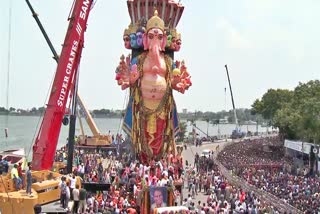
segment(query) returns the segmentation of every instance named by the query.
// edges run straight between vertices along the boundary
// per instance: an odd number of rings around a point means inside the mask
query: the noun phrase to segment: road
[[[217,147],[219,144],[220,150],[226,142],[224,140],[223,142],[211,143],[206,143],[202,145],[197,147],[193,145],[192,146],[188,146],[187,150],[184,150],[182,154],[183,155],[184,165],[186,160],[188,161],[188,163],[193,165],[194,163],[194,156],[196,153],[201,154],[202,150],[208,149],[215,152]],[[197,201],[201,201],[203,203],[207,201],[207,195],[203,195],[205,194],[202,192],[200,193],[198,193],[193,201],[194,201],[196,205],[199,202]],[[187,188],[184,188],[183,191],[183,199],[187,198],[189,193]],[[187,186],[187,182],[185,182],[185,186]]]

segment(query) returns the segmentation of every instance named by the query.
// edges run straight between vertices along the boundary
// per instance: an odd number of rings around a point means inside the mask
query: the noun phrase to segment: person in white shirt
[[[134,171],[135,167],[136,167],[136,163],[132,162],[130,165],[130,170],[133,171]]]
[[[164,175],[160,182],[159,186],[163,187],[168,186],[168,181],[169,181],[167,177],[165,176]]]
[[[77,184],[76,183],[75,187],[72,192],[73,199],[74,203],[72,211],[72,213],[78,213],[79,203],[79,185]]]
[[[70,199],[73,200],[73,195],[72,192],[73,194],[73,189],[75,189],[76,183],[76,178],[74,174],[71,176],[73,177],[69,177],[70,187],[70,192],[71,194]]]
[[[69,206],[70,194],[70,183],[68,182],[65,184],[67,185],[66,192],[66,203],[65,201],[66,205],[66,208],[64,209],[69,210]]]
[[[164,170],[163,165],[160,160],[159,162],[158,160],[157,165],[159,165],[161,171],[163,171]]]
[[[82,178],[83,178],[85,172],[85,168],[83,163],[82,162],[78,169],[79,176]]]
[[[190,193],[188,196],[187,203],[187,207],[190,207],[192,202],[192,198]]]
[[[87,206],[89,209],[89,211],[92,211],[93,210],[94,202],[94,198],[90,196],[89,198],[88,196],[87,202]]]
[[[162,174],[163,176],[168,177],[168,171],[163,171]]]
[[[139,166],[139,176],[142,177],[143,177],[143,171],[144,167],[141,163]]]

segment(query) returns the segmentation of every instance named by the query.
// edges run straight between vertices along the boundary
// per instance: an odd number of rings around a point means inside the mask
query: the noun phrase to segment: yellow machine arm
[[[85,114],[86,120],[89,127],[94,137],[95,136],[99,136],[100,134],[100,132],[93,119],[90,113],[84,104],[80,96],[79,95],[78,93],[77,95],[77,100],[78,104],[81,109]]]

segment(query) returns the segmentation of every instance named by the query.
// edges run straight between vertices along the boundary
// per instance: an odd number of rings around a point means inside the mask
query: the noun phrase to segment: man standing
[[[69,210],[69,203],[71,194],[70,189],[70,183],[68,180],[66,183],[66,188],[67,186],[66,191],[66,200],[65,204],[66,204],[65,210],[69,211],[67,210]]]
[[[67,209],[67,187],[68,189],[66,182],[66,177],[62,176],[64,177],[61,177],[61,181],[59,185],[60,191],[61,189],[60,194],[60,198],[61,206],[65,209]]]
[[[23,190],[25,184],[24,183],[24,178],[22,172],[23,168],[22,170],[22,162],[19,162],[17,170],[18,170],[18,175],[21,181],[21,184]]]
[[[3,175],[1,174],[5,172],[5,168],[4,161],[3,162],[2,157],[0,157],[0,175]]]
[[[70,192],[71,194],[70,199],[73,200],[73,189],[75,188],[76,184],[76,178],[74,173],[72,176],[73,177],[69,177],[70,185]]]
[[[20,190],[21,180],[18,174],[18,165],[16,164],[14,164],[14,166],[11,171],[11,178],[13,181],[14,182],[16,191]]]
[[[80,195],[79,189],[79,185],[77,184],[76,183],[75,187],[72,192],[74,204],[73,206],[72,213],[78,213],[79,203],[79,193]]]
[[[31,162],[28,162],[28,169],[26,173],[26,184],[27,182],[26,189],[26,193],[29,195],[27,196],[32,196],[31,188],[32,182],[32,175],[31,170],[32,166]]]
[[[79,213],[85,213],[86,211],[86,194],[87,194],[86,190],[82,187],[79,192]]]

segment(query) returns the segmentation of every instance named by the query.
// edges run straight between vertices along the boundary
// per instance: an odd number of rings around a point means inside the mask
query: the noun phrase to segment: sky
[[[319,79],[320,31],[319,25],[320,15],[320,1],[314,0],[184,0],[180,2],[186,7],[177,28],[182,36],[182,48],[174,57],[179,60],[184,59],[192,78],[193,86],[184,94],[174,93],[179,112],[185,108],[189,111],[213,111],[230,110],[232,106],[225,68],[226,63],[228,66],[236,108],[250,108],[254,101],[261,98],[270,88],[293,89],[301,82]],[[57,63],[52,59],[52,54],[29,10],[25,1],[1,0],[0,13],[0,106],[29,109],[44,106],[47,101]],[[83,51],[80,68],[79,93],[89,109],[124,109],[126,103],[127,91],[122,91],[115,81],[115,69],[118,64],[121,54],[130,54],[123,46],[122,32],[130,23],[126,0],[98,0],[90,13],[85,39],[85,47]],[[67,19],[73,0],[30,0],[58,53],[60,53],[68,24]],[[11,10],[11,23],[9,19],[9,10]],[[9,90],[6,89],[9,79]]]

